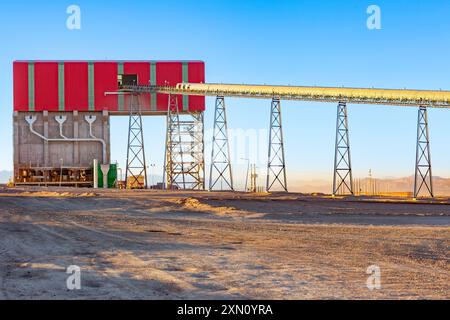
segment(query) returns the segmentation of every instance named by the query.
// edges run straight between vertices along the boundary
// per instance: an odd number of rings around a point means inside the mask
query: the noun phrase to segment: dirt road
[[[62,192],[4,191],[0,195],[0,299],[232,299],[236,298],[265,299],[377,299],[381,298],[394,299],[450,298],[450,204],[428,204],[359,202],[297,195],[281,196],[250,196],[232,193],[166,193],[150,191],[140,192],[99,192],[95,195],[79,191]],[[81,290],[68,290],[66,286],[66,268],[74,264],[81,268]],[[366,268],[375,264],[381,269],[381,289],[368,290]]]

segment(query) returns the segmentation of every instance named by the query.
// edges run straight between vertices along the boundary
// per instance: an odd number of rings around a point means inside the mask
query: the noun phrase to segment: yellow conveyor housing
[[[421,106],[439,108],[450,108],[450,91],[394,89],[356,88],[334,87],[279,86],[267,85],[250,85],[202,83],[180,83],[175,86],[133,85],[126,85],[121,87],[120,92],[149,93],[157,93],[191,95],[204,96],[215,96],[270,99],[275,98],[286,100],[294,100],[320,102],[340,102],[360,104],[371,104],[405,106]]]
[[[168,93],[190,95],[213,96],[224,96],[250,98],[260,98],[269,99],[276,98],[288,100],[316,101],[323,102],[343,102],[361,104],[375,104],[388,105],[411,106],[424,106],[446,108],[450,108],[450,91],[413,90],[391,89],[352,88],[336,87],[317,87],[295,86],[250,85],[226,84],[217,84],[181,83],[174,87],[158,87],[156,91],[163,93]]]

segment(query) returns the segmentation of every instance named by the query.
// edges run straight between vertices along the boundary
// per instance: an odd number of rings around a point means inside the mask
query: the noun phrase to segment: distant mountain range
[[[0,183],[2,183],[3,184],[8,182],[13,176],[13,171],[0,171]]]
[[[355,179],[355,189],[359,188],[363,192],[373,190],[374,188],[379,192],[413,192],[414,176],[409,176],[411,177],[377,179],[373,178]],[[305,181],[297,181],[299,180],[290,182],[289,190],[294,192],[315,193],[313,192],[330,194],[332,190],[332,181],[321,180]],[[444,178],[437,176],[433,176],[433,187],[435,195],[450,196],[450,178]]]
[[[362,192],[366,192],[375,189],[379,192],[412,192],[413,190],[414,176],[409,177],[376,179],[374,178],[355,179],[355,189],[361,189]],[[332,191],[332,181],[322,180],[312,180],[288,179],[289,191],[293,192],[312,193],[321,193],[330,194]],[[440,196],[450,196],[450,178],[443,178],[436,175],[433,179],[433,186],[435,195]],[[7,183],[13,176],[13,171],[2,170],[4,171],[0,171],[0,183],[3,184]],[[162,181],[162,177],[157,175],[152,175],[149,179],[149,184],[153,185],[158,182]]]

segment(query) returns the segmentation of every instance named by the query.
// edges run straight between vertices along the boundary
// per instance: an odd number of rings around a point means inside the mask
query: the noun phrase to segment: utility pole
[[[257,179],[258,175],[256,171],[256,164],[254,164],[252,165],[251,178],[251,184],[250,191],[254,193],[258,192],[257,191]]]
[[[241,160],[246,160],[247,162],[246,178],[245,181],[245,187],[244,191],[247,192],[248,192],[248,181],[250,166],[250,159],[246,158],[241,158]]]

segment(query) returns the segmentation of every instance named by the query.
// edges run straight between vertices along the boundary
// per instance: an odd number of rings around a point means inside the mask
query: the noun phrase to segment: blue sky
[[[2,146],[0,157],[0,170],[12,170],[12,61],[16,59],[198,59],[206,61],[206,78],[208,82],[373,87],[433,89],[450,89],[450,1],[440,1],[363,1],[198,1],[75,1],[19,1],[3,3],[0,10],[0,37],[2,45],[0,52],[0,131]],[[413,108],[348,105],[353,167],[356,177],[364,177],[371,168],[377,177],[398,177],[412,175],[414,170],[415,142],[417,110]],[[331,180],[333,164],[336,106],[332,104],[299,102],[282,102],[288,174],[292,182],[319,179]],[[227,99],[229,127],[233,129],[253,130],[268,130],[270,101],[259,100]],[[429,110],[432,159],[435,175],[450,177],[450,149],[449,136],[450,110]],[[145,118],[146,153],[150,163],[156,163],[155,170],[161,171],[164,141],[164,118]],[[113,118],[112,123],[112,157],[123,166],[126,147],[127,118]],[[66,9],[71,3],[81,7],[81,30],[67,30],[66,25]],[[382,30],[368,30],[366,8],[373,3],[381,8]],[[206,128],[212,128],[214,99],[207,98]],[[245,164],[235,166],[237,180],[242,180]],[[264,159],[252,159],[264,174]],[[250,156],[237,154],[234,159]],[[209,162],[209,147],[205,153]]]

